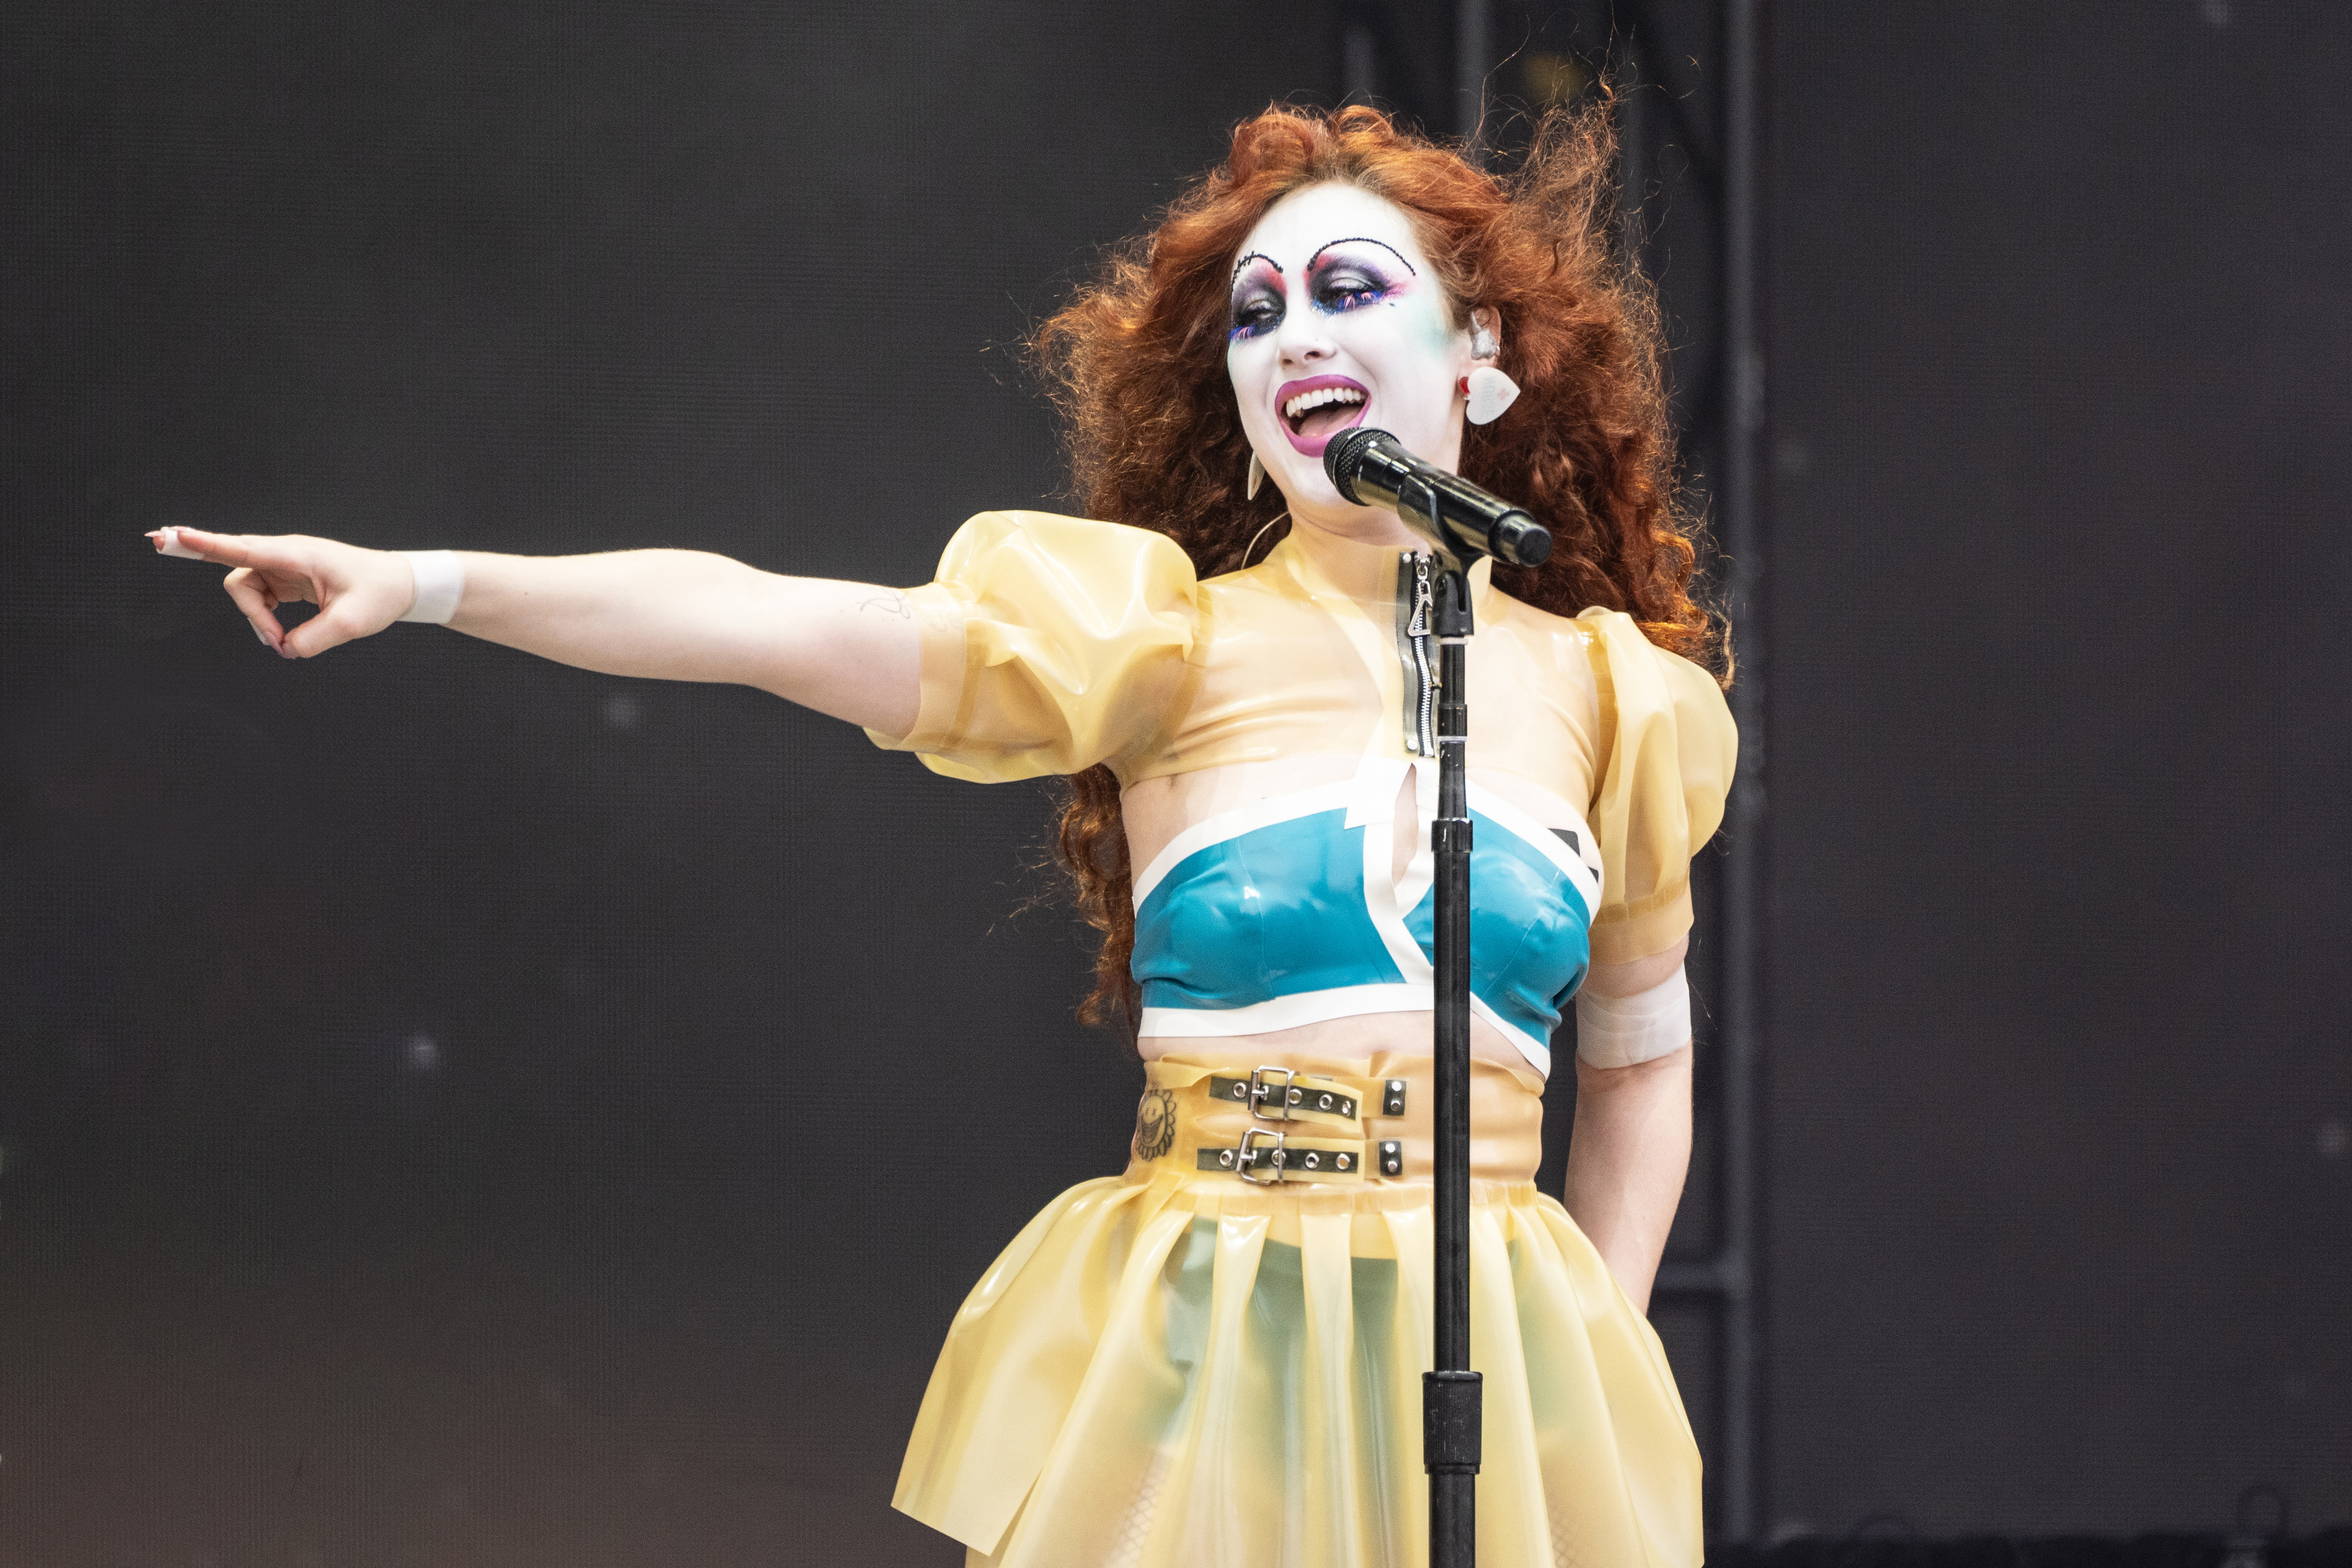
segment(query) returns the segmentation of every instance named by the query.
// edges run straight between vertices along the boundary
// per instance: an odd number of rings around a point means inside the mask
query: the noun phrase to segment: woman
[[[1685,1171],[1689,1144],[1688,858],[1718,821],[1734,745],[1719,687],[1693,663],[1710,624],[1686,593],[1694,555],[1669,508],[1672,467],[1649,296],[1614,267],[1603,224],[1611,146],[1598,117],[1552,120],[1510,188],[1361,108],[1329,116],[1276,108],[1237,130],[1230,157],[1042,331],[1092,519],[982,513],[956,534],[931,584],[911,591],[771,576],[710,555],[662,550],[560,559],[370,551],[326,540],[161,533],[158,547],[235,566],[226,585],[267,644],[305,657],[408,617],[614,674],[747,683],[855,723],[944,774],[981,780],[1070,775],[1060,843],[1103,943],[1090,1014],[1130,1024],[1146,1072],[1129,1167],[1067,1191],[1023,1231],[970,1295],[940,1354],[901,1474],[898,1506],[964,1542],[976,1563],[1402,1565],[1425,1557],[1418,1377],[1430,1360],[1430,820],[1434,791],[1423,544],[1393,513],[1344,502],[1320,465],[1334,434],[1363,422],[1534,511],[1558,537],[1543,569],[1475,569],[1469,753],[1475,849],[1473,1349],[1486,1379],[1481,1562],[1696,1564],[1701,1557],[1697,1453],[1644,1306]],[[1572,993],[1579,1011],[1578,1108],[1564,1207],[1533,1188],[1549,1037]],[[290,598],[321,609],[289,632],[273,612]]]

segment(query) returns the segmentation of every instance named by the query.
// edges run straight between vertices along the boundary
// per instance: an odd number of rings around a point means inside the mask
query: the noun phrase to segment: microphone
[[[1530,514],[1409,452],[1391,433],[1360,425],[1331,438],[1323,454],[1327,475],[1342,497],[1360,506],[1383,505],[1394,507],[1407,525],[1424,534],[1439,550],[1467,562],[1486,554],[1510,564],[1533,567],[1543,563],[1551,552],[1552,536]]]

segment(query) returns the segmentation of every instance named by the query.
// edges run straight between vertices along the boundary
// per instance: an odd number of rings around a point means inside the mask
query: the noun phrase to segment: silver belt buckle
[[[1246,1182],[1255,1185],[1278,1185],[1283,1182],[1286,1158],[1285,1148],[1287,1133],[1255,1127],[1244,1130],[1236,1157],[1237,1174]],[[1274,1172],[1269,1177],[1252,1175],[1256,1163],[1255,1157],[1260,1145],[1253,1143],[1255,1139],[1266,1140],[1265,1146],[1270,1150],[1270,1164]]]
[[[1258,1120],[1288,1121],[1292,1119],[1292,1106],[1298,1103],[1299,1092],[1292,1087],[1296,1075],[1290,1069],[1263,1065],[1252,1070],[1249,1082],[1249,1103],[1252,1115]],[[1276,1113],[1269,1113],[1263,1107],[1269,1097],[1275,1098],[1281,1108]],[[1277,1088],[1265,1082],[1268,1074],[1279,1074],[1283,1082]]]

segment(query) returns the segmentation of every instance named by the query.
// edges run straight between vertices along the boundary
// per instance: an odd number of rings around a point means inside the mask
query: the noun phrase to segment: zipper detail
[[[1411,557],[1413,571],[1410,618],[1405,628],[1405,637],[1411,651],[1412,671],[1418,682],[1418,699],[1405,741],[1408,750],[1423,757],[1436,756],[1433,721],[1438,679],[1431,656],[1433,601],[1430,555],[1421,552]]]

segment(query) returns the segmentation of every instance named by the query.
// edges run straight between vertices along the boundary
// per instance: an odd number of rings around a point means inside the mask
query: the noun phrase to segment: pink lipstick
[[[1319,458],[1332,436],[1362,422],[1369,408],[1369,390],[1349,377],[1328,375],[1286,382],[1276,390],[1273,407],[1278,422],[1293,447],[1304,455]],[[1307,405],[1292,413],[1294,405],[1303,401]]]

